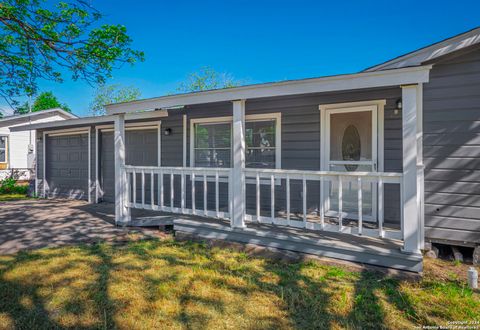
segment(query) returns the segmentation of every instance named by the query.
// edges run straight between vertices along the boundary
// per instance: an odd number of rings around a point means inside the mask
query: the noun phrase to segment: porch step
[[[246,229],[232,229],[228,222],[218,221],[212,221],[208,219],[198,219],[176,217],[174,221],[174,231],[207,239],[219,239],[229,241],[252,244],[332,258],[414,272],[422,272],[422,255],[405,254],[400,251],[401,243],[396,241],[356,236],[338,233],[330,233],[287,227],[250,223]]]
[[[128,226],[137,227],[151,227],[158,226],[173,225],[175,217],[171,215],[162,215],[158,216],[153,216],[137,217],[131,221],[128,225]]]

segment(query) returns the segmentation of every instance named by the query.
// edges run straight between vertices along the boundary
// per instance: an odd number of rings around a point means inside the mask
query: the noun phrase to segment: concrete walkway
[[[158,230],[154,230],[142,228],[122,228],[114,226],[114,206],[110,204],[89,204],[83,201],[67,200],[32,200],[0,202],[0,254],[8,254],[17,252],[21,250],[26,250],[82,243],[91,243],[101,241],[118,241],[126,240],[128,235],[134,233],[146,236],[158,236]]]

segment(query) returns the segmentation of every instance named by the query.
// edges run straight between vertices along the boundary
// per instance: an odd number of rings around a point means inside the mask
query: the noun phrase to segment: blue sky
[[[142,92],[142,97],[153,97],[172,92],[186,76],[204,66],[209,66],[220,72],[226,72],[247,83],[256,83],[354,72],[480,25],[480,1],[294,1],[144,1],[110,0],[106,1],[92,1],[94,6],[105,15],[104,22],[124,24],[134,41],[133,47],[145,51],[146,60],[132,67],[126,66],[114,72],[114,78],[108,82],[137,86]],[[63,84],[43,82],[39,85],[43,91],[51,90],[78,115],[86,117],[94,89],[85,83],[66,80]]]

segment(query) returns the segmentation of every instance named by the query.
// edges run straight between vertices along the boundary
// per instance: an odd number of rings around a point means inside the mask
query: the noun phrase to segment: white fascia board
[[[46,117],[53,116],[57,114],[66,119],[74,119],[78,118],[77,116],[64,110],[60,108],[55,108],[51,109],[45,110],[19,115],[8,116],[0,119],[0,125],[4,126],[13,121],[23,121],[27,122],[30,120],[34,120],[38,117]]]
[[[372,67],[365,69],[364,72],[369,72],[390,69],[395,69],[405,67],[422,65],[421,64],[434,59],[479,43],[480,43],[480,28],[475,29],[462,34],[434,44],[388,61]]]
[[[116,116],[114,115],[106,115],[104,116],[90,117],[51,122],[41,123],[29,125],[18,126],[10,128],[10,131],[20,131],[41,129],[50,128],[57,128],[73,126],[78,126],[95,125],[109,123],[113,123]],[[131,113],[126,116],[125,120],[129,121],[132,120],[136,120],[167,117],[169,112],[166,110],[158,110],[156,111],[133,113]]]
[[[116,114],[169,108],[173,107],[208,103],[260,98],[324,92],[351,90],[367,88],[383,87],[404,85],[422,83],[428,82],[431,65],[408,68],[343,75],[334,76],[273,83],[244,86],[224,89],[167,96],[155,98],[108,105],[106,107],[108,114]]]

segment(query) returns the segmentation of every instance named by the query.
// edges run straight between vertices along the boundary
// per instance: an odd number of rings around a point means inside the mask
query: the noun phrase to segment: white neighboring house
[[[35,147],[36,135],[35,130],[27,131],[23,131],[11,132],[11,128],[17,126],[63,120],[76,118],[78,117],[60,108],[55,108],[22,115],[18,115],[8,116],[0,119],[0,180],[10,175],[12,170],[19,170],[20,178],[26,180],[30,179],[30,175],[35,166],[35,158],[36,152]]]

